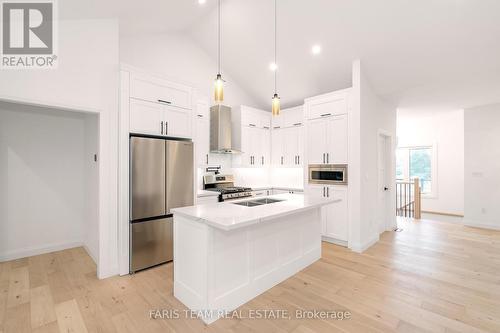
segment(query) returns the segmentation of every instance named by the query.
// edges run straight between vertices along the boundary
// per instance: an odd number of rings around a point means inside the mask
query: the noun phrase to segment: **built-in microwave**
[[[308,168],[309,180],[309,184],[316,184],[339,185],[348,185],[347,173],[348,167],[346,164],[311,164]]]

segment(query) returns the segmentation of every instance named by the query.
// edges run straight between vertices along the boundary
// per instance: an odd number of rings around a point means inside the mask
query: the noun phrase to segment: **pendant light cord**
[[[277,0],[274,0],[274,48],[274,63],[276,68],[274,74],[274,92],[276,95],[277,89],[277,73],[278,69],[277,64]]]
[[[221,72],[221,0],[218,0],[218,74],[222,73]]]

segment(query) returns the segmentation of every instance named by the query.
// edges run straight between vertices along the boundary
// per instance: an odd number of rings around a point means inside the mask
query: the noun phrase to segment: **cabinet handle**
[[[319,115],[322,117],[331,116],[331,113],[328,113],[324,114]]]
[[[327,186],[327,197],[329,197],[329,188]]]
[[[248,125],[251,127],[256,127],[256,125],[251,123]]]
[[[203,118],[203,115],[199,114],[198,113],[197,117],[202,118]]]
[[[300,122],[298,123],[293,124],[293,126],[299,126],[303,124]]]
[[[165,122],[161,121],[161,135],[163,135],[163,123]]]
[[[327,153],[327,163],[329,163],[329,153]]]
[[[262,156],[262,165],[264,165],[264,156]]]
[[[169,122],[165,121],[165,135],[168,135],[168,123]]]
[[[206,155],[206,164],[208,165],[209,164],[209,160],[208,159],[209,155],[207,153]]]
[[[298,161],[298,165],[300,165],[300,155],[297,156]]]
[[[162,103],[170,105],[172,103],[169,101],[158,99],[157,101],[160,103]]]
[[[270,127],[269,126],[265,126],[262,128],[266,129],[270,129]]]
[[[281,165],[283,165],[283,155],[281,158]]]
[[[323,155],[323,164],[326,163],[326,156],[324,152]]]
[[[277,126],[273,127],[273,129],[279,129],[280,127],[281,126]]]
[[[325,192],[326,194],[325,190],[326,192],[325,187],[323,187],[323,197],[326,197]]]

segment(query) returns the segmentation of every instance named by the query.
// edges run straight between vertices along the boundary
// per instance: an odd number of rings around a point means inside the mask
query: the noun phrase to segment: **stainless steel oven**
[[[345,164],[311,164],[308,168],[308,174],[309,184],[316,184],[339,185],[348,185],[348,166]]]

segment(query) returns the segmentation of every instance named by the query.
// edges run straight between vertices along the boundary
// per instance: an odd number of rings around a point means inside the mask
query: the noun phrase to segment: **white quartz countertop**
[[[214,191],[202,190],[198,190],[197,193],[197,197],[203,197],[214,196],[218,196],[219,194],[219,192]]]
[[[186,217],[226,231],[243,227],[258,223],[264,223],[275,218],[288,215],[340,201],[340,199],[336,199],[316,197],[300,194],[279,194],[266,197],[269,198],[280,199],[284,201],[268,204],[250,207],[233,204],[236,202],[247,201],[265,198],[265,197],[238,200],[192,206],[177,208],[171,210],[174,214]]]

